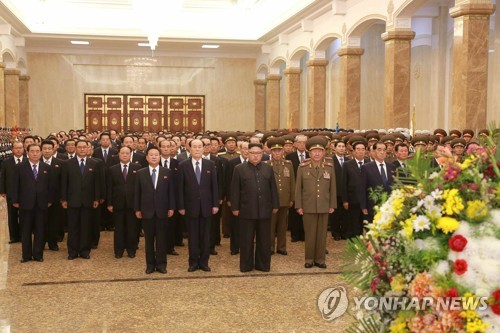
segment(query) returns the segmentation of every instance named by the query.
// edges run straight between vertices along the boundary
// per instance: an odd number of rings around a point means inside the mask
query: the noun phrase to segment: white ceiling
[[[35,51],[50,48],[55,50],[69,46],[69,40],[82,39],[90,41],[90,47],[111,51],[127,48],[138,49],[137,42],[147,42],[146,33],[148,29],[160,27],[161,32],[157,52],[201,51],[201,44],[216,43],[222,46],[218,49],[209,52],[248,54],[253,55],[259,51],[263,36],[284,23],[300,16],[301,12],[314,5],[322,5],[328,2],[324,0],[1,0],[0,16],[12,27],[12,33],[25,38],[27,51]],[[85,50],[86,46],[79,49]]]

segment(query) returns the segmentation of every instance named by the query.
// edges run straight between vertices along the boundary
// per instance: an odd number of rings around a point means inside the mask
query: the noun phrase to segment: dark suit
[[[235,216],[231,213],[231,209],[228,209],[228,218],[230,221],[230,251],[233,253],[239,252],[240,248],[239,241],[240,237],[239,228],[240,230],[239,223],[239,217]],[[225,177],[226,188],[225,192],[228,199],[230,202],[231,182],[235,167],[241,164],[241,157],[239,156],[229,160],[227,163],[227,167]]]
[[[361,171],[361,181],[362,179],[361,188],[361,209],[368,209],[369,216],[373,216],[374,212],[374,207],[376,203],[371,199],[370,194],[370,190],[374,190],[379,187],[383,189],[384,192],[390,194],[391,190],[391,186],[393,183],[393,175],[395,170],[394,165],[390,163],[386,163],[384,168],[387,179],[387,181],[384,185],[379,167],[380,162],[375,161],[366,164],[362,166]]]
[[[85,257],[90,254],[91,246],[92,221],[93,205],[95,201],[99,201],[103,195],[101,193],[102,176],[98,166],[99,162],[91,158],[86,158],[83,176],[80,170],[80,165],[81,159],[77,157],[69,160],[63,164],[63,168],[61,184],[61,201],[67,201],[68,207],[68,252],[69,256],[74,258],[79,255]]]
[[[19,211],[17,207],[12,206],[12,193],[14,186],[14,179],[16,163],[17,158],[13,156],[2,162],[2,166],[0,176],[0,193],[6,195],[6,200],[8,215],[8,222],[10,241],[13,242],[17,242],[21,240],[21,235],[19,219]],[[26,156],[22,156],[22,161],[26,160]]]
[[[58,238],[59,239],[64,237],[64,222],[66,219],[66,211],[62,207],[60,201],[60,194],[61,186],[60,188],[62,171],[64,161],[52,157],[50,166],[51,170],[53,187],[53,204],[48,208],[47,221],[45,231],[45,240],[52,249],[57,247]],[[44,161],[44,157],[39,161]]]
[[[179,214],[178,211],[175,211],[173,216],[169,218],[166,228],[167,253],[173,253],[175,245],[183,246],[183,233],[184,217]],[[174,158],[170,158],[169,161],[168,167],[172,173],[172,178],[174,187],[174,191],[176,198],[176,203],[178,198],[178,175],[179,171],[178,167],[180,162]],[[167,167],[166,162],[162,156],[162,166]]]
[[[175,196],[171,170],[158,165],[157,170],[157,182],[156,189],[153,185],[149,167],[141,169],[137,172],[137,176],[135,184],[135,196],[134,209],[136,212],[140,211],[142,215],[142,223],[145,237],[146,263],[149,270],[155,268],[159,270],[166,269],[167,262],[166,253],[166,227],[168,215],[168,210],[175,210]]]
[[[115,227],[114,236],[114,251],[115,255],[121,256],[126,248],[128,256],[135,255],[138,242],[138,233],[139,225],[134,211],[135,187],[136,174],[141,168],[140,164],[128,163],[126,180],[125,180],[121,163],[113,166],[108,170],[108,174],[106,178],[107,184],[107,193],[106,197],[107,205],[113,207],[113,212],[112,214]]]
[[[256,166],[250,163],[241,164],[235,167],[231,183],[231,187],[230,198],[232,211],[239,211],[240,237],[240,270],[243,272],[251,271],[254,267],[258,270],[266,271],[270,271],[271,250],[271,238],[270,234],[272,210],[279,209],[279,199],[273,170],[271,166],[261,162]],[[254,238],[256,243],[254,255]]]
[[[304,232],[303,221],[303,217],[297,213],[295,205],[289,209],[289,228],[291,232],[291,237],[292,241],[304,241],[305,237]],[[293,152],[286,155],[286,159],[291,161],[293,166],[295,178],[297,175],[297,171],[300,164],[300,160],[297,152]],[[305,159],[309,158],[309,153],[305,150]]]
[[[37,177],[35,178],[32,167],[27,158],[24,162],[20,163],[16,166],[14,180],[14,186],[12,196],[12,201],[19,204],[22,245],[22,257],[24,260],[39,259],[43,259],[43,250],[45,242],[44,237],[44,230],[46,222],[48,205],[53,202],[53,185],[51,177],[51,167],[40,161],[37,164]],[[32,243],[32,234],[34,234],[34,238]]]
[[[339,159],[335,154],[332,158],[334,164],[336,183],[336,187],[337,199],[338,205],[333,214],[330,214],[329,219],[330,225],[330,229],[333,237],[338,239],[339,237],[346,239],[347,237],[346,232],[349,228],[348,224],[351,222],[348,219],[347,210],[343,207],[342,202],[342,173],[343,165],[340,164]],[[351,159],[344,156],[343,159],[345,163]]]
[[[211,154],[210,155],[210,160],[214,162],[216,166],[217,172],[217,180],[218,186],[219,200],[223,200],[225,196],[225,169],[226,171],[228,160]],[[218,206],[219,210],[216,214],[212,216],[211,229],[211,234],[210,249],[215,250],[215,245],[220,245],[221,239],[221,230],[220,226],[222,213],[222,204]]]
[[[93,219],[95,222],[93,228],[92,245],[97,246],[99,242],[100,237],[100,233],[101,227],[109,230],[113,230],[113,220],[110,213],[107,209],[107,203],[103,201],[103,204],[93,213],[96,213],[95,219]],[[102,174],[102,181],[101,186],[103,190],[102,193],[104,197],[100,199],[105,199],[106,189],[106,181],[105,177],[107,172],[110,167],[119,163],[118,155],[118,150],[112,147],[108,147],[108,152],[106,160],[104,160],[103,149],[104,148],[100,147],[96,149],[92,155],[93,158],[100,160],[103,164],[100,166]]]
[[[54,155],[53,158],[57,158],[59,160],[66,160],[68,159],[68,155],[67,154],[58,152],[55,157]],[[43,157],[42,158],[43,160]]]
[[[144,153],[137,151],[132,153],[131,162],[135,164],[139,164],[142,167],[147,167],[148,165],[148,163],[146,159],[146,155]]]
[[[341,190],[342,203],[348,203],[349,205],[347,212],[347,220],[350,222],[346,224],[346,229],[343,234],[348,239],[362,234],[363,228],[363,216],[360,205],[361,199],[361,169],[359,168],[357,160],[354,158],[344,163],[341,182],[342,183]],[[363,163],[368,163],[369,159],[364,159]]]
[[[179,194],[178,197],[179,201],[177,206],[178,210],[185,210],[185,215],[188,229],[189,251],[189,266],[208,267],[208,263],[210,251],[210,226],[212,214],[212,208],[219,206],[219,199],[217,177],[217,170],[215,164],[211,160],[201,159],[200,172],[201,172],[199,185],[193,167],[192,158],[180,162],[178,177],[179,182],[178,187]]]

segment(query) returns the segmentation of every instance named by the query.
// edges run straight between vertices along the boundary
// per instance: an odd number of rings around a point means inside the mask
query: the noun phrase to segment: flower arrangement
[[[500,261],[497,256],[500,246],[500,164],[495,160],[494,143],[488,144],[469,152],[463,163],[457,163],[450,158],[447,166],[442,169],[432,170],[430,162],[431,157],[422,155],[418,151],[409,166],[415,181],[410,185],[397,184],[385,201],[377,207],[373,222],[368,226],[366,235],[349,241],[345,253],[344,278],[367,296],[441,299],[445,301],[458,300],[458,306],[454,308],[440,306],[438,301],[425,307],[364,310],[357,316],[358,322],[347,331],[349,332],[500,332]],[[487,299],[487,309],[477,306],[480,299]]]

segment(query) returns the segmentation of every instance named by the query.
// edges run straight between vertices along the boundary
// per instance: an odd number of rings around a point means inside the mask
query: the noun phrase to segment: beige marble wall
[[[308,84],[308,104],[307,110],[308,128],[325,127],[326,97],[326,68],[328,61],[324,59],[312,59],[308,61],[307,65],[309,69]]]
[[[329,83],[327,93],[329,95],[327,101],[327,119],[330,119],[327,122],[327,128],[335,128],[337,121],[338,116],[339,118],[340,106],[341,82],[340,77],[341,63],[340,58],[337,56],[329,60],[329,63],[327,69],[328,74],[327,79]],[[339,122],[339,127],[341,128],[346,126],[346,123]],[[328,118],[328,113],[331,115]]]
[[[267,75],[266,98],[266,124],[265,128],[269,130],[270,129],[275,129],[279,128],[280,124],[280,85],[281,75],[273,74]]]
[[[371,128],[383,128],[384,124],[384,62],[385,48],[384,43],[380,37],[385,30],[385,25],[378,24],[373,26],[362,35],[361,40],[361,46],[365,51],[361,59],[361,79],[360,128],[366,129]]]
[[[8,69],[10,68],[4,70],[5,84],[5,100],[6,122],[6,127],[11,127],[15,125],[18,127],[25,127],[24,124],[20,123],[19,114],[20,101],[19,96],[19,81],[20,71],[16,69]]]
[[[6,125],[6,120],[5,101],[5,81],[4,72],[5,66],[4,64],[0,62],[0,127],[5,127]]]
[[[30,123],[36,133],[44,135],[56,129],[84,128],[84,93],[114,94],[197,94],[206,96],[206,106],[205,125],[206,129],[235,130],[255,130],[255,95],[253,83],[255,76],[255,59],[163,57],[141,57],[28,53],[28,60],[30,80]]]
[[[20,108],[19,115],[19,124],[22,124],[22,127],[29,127],[29,109],[30,105],[29,100],[29,85],[30,77],[26,75],[19,75],[19,97],[20,101],[19,108]]]
[[[340,104],[339,123],[345,124],[346,127],[351,128],[359,128],[360,124],[360,92],[361,82],[360,78],[361,70],[361,57],[364,51],[362,48],[356,47],[345,47],[338,50],[337,53],[340,58],[340,79],[341,83],[340,98]]]
[[[497,6],[497,13],[491,17],[492,23],[492,28],[490,32],[490,39],[488,68],[488,93],[487,116],[487,122],[489,123],[495,121],[497,125],[500,125],[500,52],[500,14]]]
[[[410,94],[410,112],[415,111],[415,115],[416,129],[438,128],[437,123],[434,119],[438,111],[434,106],[432,102],[432,93],[437,87],[435,86],[432,73],[436,70],[435,63],[432,58],[432,46],[423,45],[421,46],[413,47],[411,50],[411,72],[410,83],[411,87]],[[444,94],[444,89],[440,90],[440,94]]]
[[[266,102],[266,86],[267,80],[254,80],[255,98],[255,129],[264,130],[265,128]]]
[[[282,127],[291,128],[299,128],[300,106],[300,78],[301,68],[287,68],[284,72],[286,78],[285,93],[285,99],[286,121]]]

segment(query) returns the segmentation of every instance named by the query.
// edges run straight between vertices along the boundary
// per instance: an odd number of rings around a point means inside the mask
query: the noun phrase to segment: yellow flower
[[[399,292],[403,291],[404,287],[406,283],[405,278],[401,275],[403,274],[397,274],[397,275],[393,277],[391,283],[390,281],[391,290],[395,292]]]
[[[464,206],[461,198],[459,195],[459,191],[456,189],[452,189],[450,190],[445,190],[442,197],[445,201],[442,206],[442,208],[443,214],[450,215],[459,214],[464,208]]]
[[[439,217],[437,224],[437,228],[443,231],[443,233],[447,234],[453,232],[459,227],[460,223],[455,219],[451,217],[441,217],[440,219]]]
[[[400,198],[396,198],[393,202],[393,207],[392,207],[394,212],[394,216],[398,216],[401,212],[402,211],[405,198],[403,197],[398,197]]]
[[[459,165],[461,169],[462,170],[466,169],[472,165],[473,160],[473,156],[472,156],[468,158],[462,163],[459,163]]]
[[[469,201],[467,202],[466,215],[468,218],[473,219],[486,217],[488,214],[488,209],[485,202],[480,200],[472,200],[474,201]]]
[[[415,215],[412,215],[411,217],[407,219],[403,222],[400,222],[400,225],[403,227],[404,235],[407,239],[412,239],[413,231],[413,220],[415,217]]]
[[[408,332],[407,326],[405,320],[402,318],[399,317],[395,320],[394,320],[390,327],[390,332],[393,333],[404,333]]]

